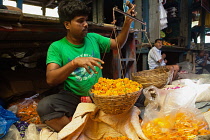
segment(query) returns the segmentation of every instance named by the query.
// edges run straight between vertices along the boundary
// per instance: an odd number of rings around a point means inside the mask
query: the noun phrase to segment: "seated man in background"
[[[171,70],[172,72],[173,70],[173,76],[172,80],[175,80],[177,76],[177,74],[179,70],[179,66],[177,65],[166,65],[167,61],[165,58],[166,58],[166,54],[163,53],[161,56],[161,50],[160,50],[162,47],[162,40],[160,39],[156,39],[155,42],[154,47],[151,48],[148,54],[148,61],[149,69],[153,69],[157,68],[161,66],[165,66]]]
[[[196,55],[195,64],[196,74],[202,74],[204,69],[206,68],[209,73],[209,69],[207,67],[207,60],[209,60],[208,56],[209,56],[207,52],[206,54],[204,50],[200,50],[198,53],[197,57]]]

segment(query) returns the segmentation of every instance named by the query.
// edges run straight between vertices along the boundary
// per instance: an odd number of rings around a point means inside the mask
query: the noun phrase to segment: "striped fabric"
[[[203,72],[203,66],[202,66],[205,62],[204,57],[202,57],[196,56],[196,60],[195,61],[196,63],[195,64],[196,74],[202,74]]]
[[[165,66],[166,65],[164,61],[161,62],[161,64],[158,62],[161,58],[162,60],[161,50],[157,49],[156,47],[152,47],[149,52],[148,55],[148,59],[149,69],[153,69],[159,66]]]

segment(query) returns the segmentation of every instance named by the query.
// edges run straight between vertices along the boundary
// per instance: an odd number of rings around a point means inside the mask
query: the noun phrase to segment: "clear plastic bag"
[[[158,87],[153,86],[149,86],[149,87],[144,89],[143,91],[143,95],[144,94],[146,99],[145,100],[146,103],[144,104],[147,105],[149,104],[150,105],[146,107],[153,106],[154,110],[155,109],[162,107],[166,96],[168,93],[168,91],[161,89],[156,88]]]
[[[40,137],[40,133],[41,132],[37,131],[37,128],[35,124],[29,124],[28,128],[26,130],[24,140],[37,140],[41,139],[38,137]]]
[[[18,106],[17,105],[13,105],[11,106],[6,110],[8,110],[14,113],[15,114],[17,114]]]
[[[145,88],[143,92],[147,100],[149,100],[149,104],[146,106],[145,110],[145,114],[146,118],[152,118],[148,120],[150,120],[156,117],[153,116],[158,116],[154,114],[160,114],[156,112],[159,112],[165,115],[170,114],[170,113],[182,108],[192,108],[196,110],[197,110],[195,107],[195,102],[197,95],[197,90],[189,86],[184,87],[179,89],[173,90],[167,90],[159,89],[154,86],[149,86],[151,87]],[[154,95],[151,95],[151,92],[152,90]]]
[[[193,71],[193,64],[187,61],[182,62],[176,64],[178,65],[182,68],[181,71],[186,71],[188,73],[192,73]]]
[[[197,95],[197,90],[189,86],[187,86],[182,88],[174,90],[160,90],[155,87],[149,87],[144,90],[145,97],[149,100],[149,104],[145,107],[144,119],[142,123],[142,129],[145,135],[151,140],[174,139],[178,137],[183,140],[194,139],[198,134],[205,135],[210,134],[210,132],[208,129],[208,125],[203,115],[199,110],[195,108],[195,102]],[[149,92],[151,88],[155,91],[155,98],[151,96]]]
[[[29,122],[27,123],[41,124],[40,118],[36,110],[39,100],[38,100],[35,98],[39,95],[37,94],[29,98],[24,98],[26,99],[22,102],[18,104],[18,108],[17,115],[20,119],[22,121]]]

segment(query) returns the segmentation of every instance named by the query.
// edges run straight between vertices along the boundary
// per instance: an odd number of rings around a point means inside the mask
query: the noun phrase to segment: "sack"
[[[197,80],[184,79],[180,79],[180,80],[173,81],[172,84],[177,85],[189,86],[196,90],[197,92],[196,102],[210,102],[210,84],[203,84],[201,83],[201,79]],[[189,94],[191,93],[189,92],[188,92]]]

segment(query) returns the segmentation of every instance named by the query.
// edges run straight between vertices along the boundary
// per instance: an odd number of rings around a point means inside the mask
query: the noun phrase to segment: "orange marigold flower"
[[[197,118],[195,114],[189,112],[185,113],[181,112],[179,112],[175,114],[175,116],[168,115],[161,118],[157,118],[148,122],[147,122],[142,125],[142,129],[145,135],[151,140],[194,140],[197,135],[208,135],[210,134],[210,130],[207,130],[208,126],[208,125],[205,120]]]
[[[120,78],[115,80],[113,79],[109,79],[100,77],[98,81],[93,87],[91,90],[91,92],[97,95],[104,95],[108,96],[113,95],[120,95],[128,93],[130,93],[138,91],[142,88],[142,85],[137,82],[127,79],[129,78],[120,79]]]

